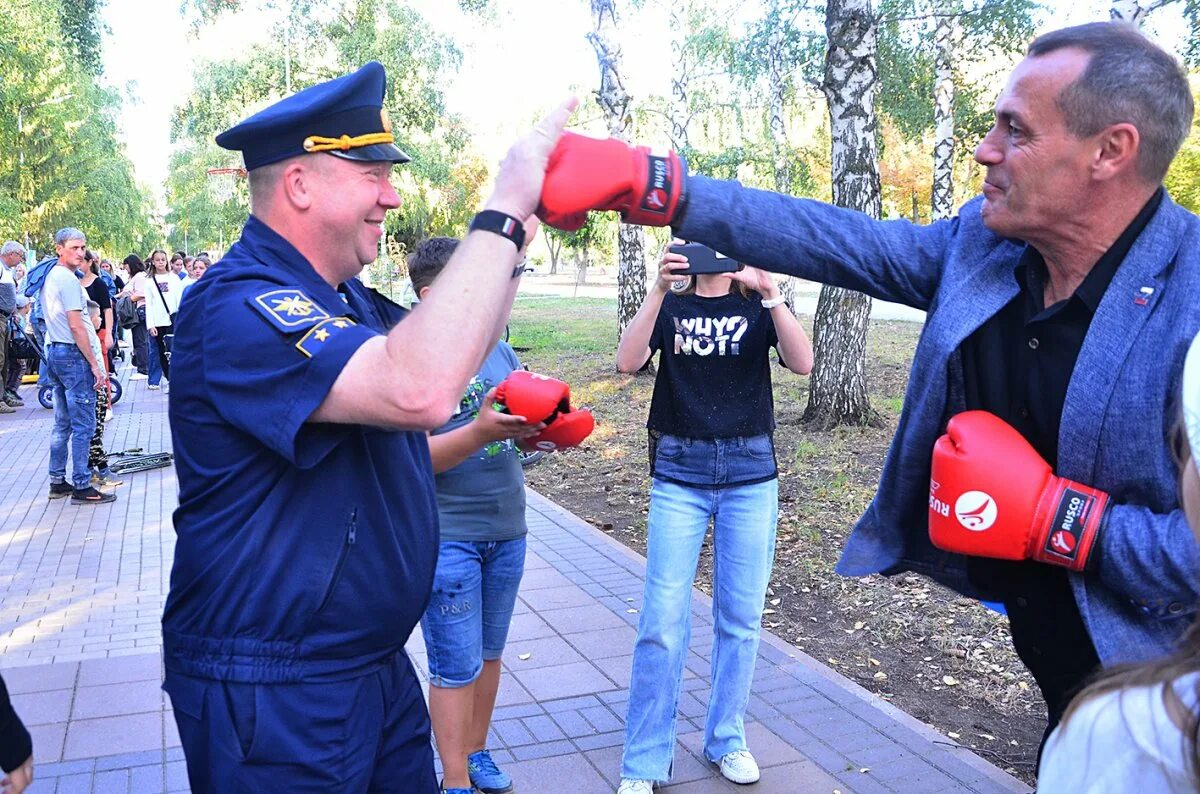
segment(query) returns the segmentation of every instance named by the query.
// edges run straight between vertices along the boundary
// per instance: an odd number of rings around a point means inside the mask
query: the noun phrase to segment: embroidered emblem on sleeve
[[[330,314],[300,290],[295,288],[280,288],[261,293],[248,302],[272,325],[285,333],[323,322],[330,318]]]
[[[313,357],[332,339],[340,332],[356,324],[350,317],[328,317],[311,328],[304,335],[295,345],[296,349],[308,357]]]

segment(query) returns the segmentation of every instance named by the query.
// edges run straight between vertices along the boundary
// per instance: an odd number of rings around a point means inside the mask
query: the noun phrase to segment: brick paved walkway
[[[51,413],[37,405],[31,386],[23,389],[28,407],[0,418],[0,459],[7,462],[0,502],[0,664],[19,711],[35,737],[36,794],[90,792],[109,794],[187,791],[187,779],[169,701],[161,692],[160,619],[174,546],[170,517],[177,494],[173,468],[126,476],[116,504],[88,508],[46,499],[46,462]],[[550,501],[530,492],[529,558],[507,651],[491,746],[522,792],[613,792],[617,778],[632,647],[641,597],[643,559]],[[764,634],[748,722],[751,747],[763,768],[763,781],[746,792],[1018,792],[1028,788],[770,634]],[[694,632],[680,707],[674,783],[667,791],[691,794],[734,791],[701,756],[701,730],[708,689],[711,601],[696,591],[693,600]],[[109,449],[169,450],[166,412],[167,396],[130,382],[107,435]],[[419,630],[408,645],[422,676],[425,658]]]

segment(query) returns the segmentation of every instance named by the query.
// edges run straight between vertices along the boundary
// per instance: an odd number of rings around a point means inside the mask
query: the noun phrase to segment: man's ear
[[[418,298],[422,302],[426,300],[431,288],[428,284],[419,290],[417,294]]]
[[[1093,173],[1097,179],[1108,180],[1126,172],[1131,168],[1136,169],[1136,162],[1140,148],[1140,135],[1136,127],[1130,123],[1119,123],[1106,128],[1097,135],[1097,144],[1093,164]]]
[[[284,170],[281,180],[283,193],[286,198],[296,209],[304,211],[310,209],[320,188],[321,176],[320,167],[313,163],[310,158],[301,158],[288,163]]]

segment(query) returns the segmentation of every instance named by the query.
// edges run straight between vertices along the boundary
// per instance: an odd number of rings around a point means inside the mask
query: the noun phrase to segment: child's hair
[[[92,300],[87,300],[86,305],[89,313],[99,313],[101,309],[100,305],[96,301]]]
[[[1170,655],[1151,662],[1119,665],[1102,672],[1071,701],[1062,718],[1063,726],[1087,701],[1109,693],[1133,688],[1156,687],[1161,691],[1161,699],[1183,734],[1184,753],[1194,786],[1200,791],[1200,759],[1197,754],[1200,743],[1200,715],[1184,701],[1174,684],[1176,679],[1200,672],[1200,621],[1193,623],[1179,642],[1178,649]],[[1181,482],[1187,466],[1196,464],[1192,457],[1192,450],[1187,436],[1184,418],[1181,414],[1168,435],[1169,446],[1179,466]],[[1196,701],[1200,703],[1200,678],[1192,689]]]
[[[434,237],[421,242],[409,256],[407,260],[410,278],[412,282],[413,290],[419,296],[421,289],[431,285],[447,263],[459,244],[457,239],[449,237]]]

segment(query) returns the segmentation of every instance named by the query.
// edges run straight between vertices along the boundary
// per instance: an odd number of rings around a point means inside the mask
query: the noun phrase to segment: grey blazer
[[[1117,271],[1096,312],[1072,374],[1061,420],[1057,474],[1108,491],[1114,501],[1101,537],[1098,570],[1070,577],[1078,607],[1104,664],[1148,659],[1171,650],[1200,603],[1200,552],[1177,501],[1177,469],[1165,439],[1179,415],[1179,393],[1184,354],[1200,327],[1200,220],[1166,198]],[[906,221],[876,221],[856,212],[697,176],[688,181],[688,205],[675,233],[761,268],[852,289],[929,312],[915,354],[902,411],[874,499],[848,539],[837,570],[846,576],[917,570],[967,595],[981,596],[965,578],[965,558],[935,549],[927,537],[927,503],[931,450],[950,417],[966,408],[959,348],[963,341],[1018,293],[1014,272],[1025,244],[997,236],[982,225],[979,197],[962,206],[957,217],[921,227]]]

